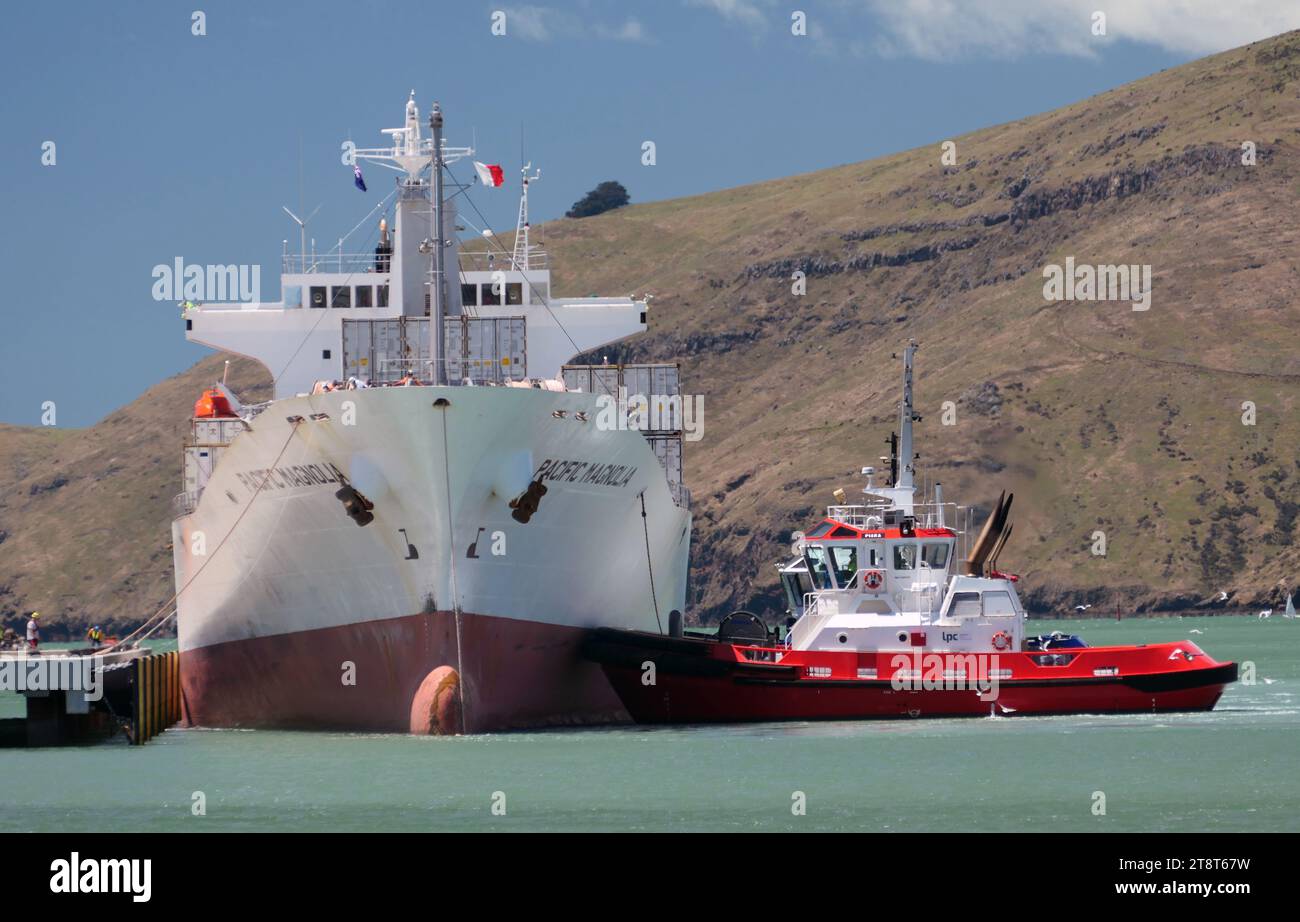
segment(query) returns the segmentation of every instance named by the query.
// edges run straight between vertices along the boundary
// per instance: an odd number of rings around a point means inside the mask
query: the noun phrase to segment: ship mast
[[[521,168],[522,180],[522,188],[512,261],[517,270],[524,271],[530,269],[529,260],[530,248],[529,233],[528,198],[530,182],[540,180],[540,168],[530,177],[531,161]]]
[[[891,483],[886,487],[877,487],[871,484],[870,475],[863,494],[884,499],[905,516],[913,516],[915,508],[913,423],[917,418],[913,402],[913,375],[914,355],[919,347],[913,339],[904,350],[903,392],[899,413],[899,433],[889,435]]]
[[[412,91],[407,101],[403,127],[383,130],[392,138],[392,147],[355,150],[355,159],[389,168],[399,173],[396,207],[396,241],[391,265],[395,304],[406,317],[430,316],[429,355],[433,363],[432,383],[447,383],[443,339],[443,317],[460,313],[459,289],[448,290],[446,265],[457,266],[455,237],[447,232],[454,226],[455,204],[447,201],[444,193],[446,166],[474,153],[473,147],[446,147],[442,137],[443,115],[440,106],[435,102],[428,118],[434,137],[422,137],[420,114]],[[433,177],[426,179],[425,171],[432,170]]]
[[[434,361],[434,384],[446,384],[446,365],[444,353],[445,271],[445,224],[443,216],[444,198],[444,157],[442,147],[443,118],[439,103],[435,101],[432,106],[429,118],[432,135],[433,210],[434,242],[432,305],[430,316],[430,354]]]
[[[913,365],[914,355],[918,347],[914,340],[909,342],[904,351],[903,396],[900,412],[900,434],[898,446],[898,475],[895,487],[912,491],[914,487],[913,423],[915,416],[913,401]]]

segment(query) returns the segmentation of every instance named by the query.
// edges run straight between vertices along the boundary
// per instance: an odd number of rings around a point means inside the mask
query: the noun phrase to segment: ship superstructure
[[[602,409],[620,385],[650,376],[679,401],[677,365],[564,367],[573,356],[646,330],[647,302],[629,297],[562,298],[553,294],[547,255],[528,239],[527,168],[514,249],[460,252],[456,204],[470,193],[451,178],[449,165],[474,153],[443,142],[443,111],[434,103],[425,136],[413,93],[391,147],[355,151],[358,161],[396,170],[392,224],[379,223],[375,245],[359,253],[287,254],[278,303],[191,305],[184,314],[188,339],[260,360],[275,379],[273,400],[247,407],[223,386],[214,387],[195,419],[185,451],[185,492],[177,497],[173,532],[187,718],[194,724],[422,730],[420,690],[450,669],[460,700],[452,731],[626,719],[601,670],[582,661],[576,650],[587,629],[603,626],[656,629],[684,607],[691,524],[688,492],[681,482],[681,432],[601,425]]]

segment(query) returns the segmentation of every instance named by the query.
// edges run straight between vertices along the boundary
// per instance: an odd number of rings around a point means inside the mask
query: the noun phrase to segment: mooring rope
[[[461,734],[465,735],[467,724],[467,704],[466,679],[463,667],[462,644],[462,615],[456,569],[456,549],[452,516],[452,496],[450,474],[449,443],[447,429],[447,404],[440,407],[442,411],[442,426],[444,457],[444,471],[446,488],[448,543],[450,576],[453,596],[452,605],[455,626],[457,673],[459,678],[460,700]]]
[[[145,640],[178,614],[178,610],[175,604],[179,598],[208,566],[235,531],[261,493],[270,476],[270,472],[275,469],[302,421],[301,418],[293,423],[289,435],[266,474],[262,478],[249,501],[226,534],[203,563],[174,595],[140,626],[126,636],[106,647],[98,653],[107,653],[131,642]]]
[[[648,522],[644,497],[644,489],[639,495],[641,506],[641,516],[643,520],[647,558],[647,564],[650,586],[657,624],[661,634],[663,630],[654,582],[650,543],[648,533]]]

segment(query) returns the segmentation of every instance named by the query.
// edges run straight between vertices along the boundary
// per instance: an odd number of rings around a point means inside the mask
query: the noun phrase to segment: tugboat
[[[936,484],[930,502],[915,502],[913,435],[913,361],[918,346],[912,341],[904,350],[899,432],[890,434],[889,485],[874,485],[874,468],[862,468],[867,480],[861,504],[841,505],[847,497],[838,489],[824,519],[804,534],[796,533],[794,558],[778,568],[792,616],[784,639],[753,613],[738,610],[722,620],[716,635],[684,631],[679,613],[673,611],[667,634],[611,629],[594,630],[583,645],[586,657],[600,664],[634,720],[645,723],[668,723],[1156,712],[1211,710],[1239,672],[1236,662],[1219,663],[1191,642],[1092,647],[1073,634],[1030,636],[1016,586],[1019,576],[998,570],[998,559],[1010,535],[1012,496],[1003,493],[972,542],[969,529],[958,530],[958,507],[943,500],[941,485]]]

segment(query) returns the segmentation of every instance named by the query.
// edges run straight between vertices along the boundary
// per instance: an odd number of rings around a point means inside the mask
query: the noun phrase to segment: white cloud
[[[1061,53],[1089,57],[1108,41],[1131,41],[1153,45],[1170,52],[1204,54],[1218,52],[1300,27],[1300,1],[1286,0],[1040,0],[863,0],[882,32],[869,41],[876,52],[941,60],[960,55],[985,55],[1012,57],[1031,52]],[[1094,10],[1106,13],[1106,36],[1095,36],[1092,32]]]
[[[612,26],[593,21],[590,17],[549,7],[525,5],[504,8],[507,34],[529,41],[548,42],[557,39],[567,39],[589,37],[607,40],[648,43],[652,40],[639,20],[629,18],[620,25]]]
[[[686,0],[691,5],[710,9],[727,20],[741,25],[753,31],[765,31],[768,25],[768,16],[763,8],[770,4],[757,0]]]
[[[638,42],[649,42],[649,36],[640,22],[630,18],[620,26],[614,27],[597,25],[594,30],[597,37],[621,41]]]

